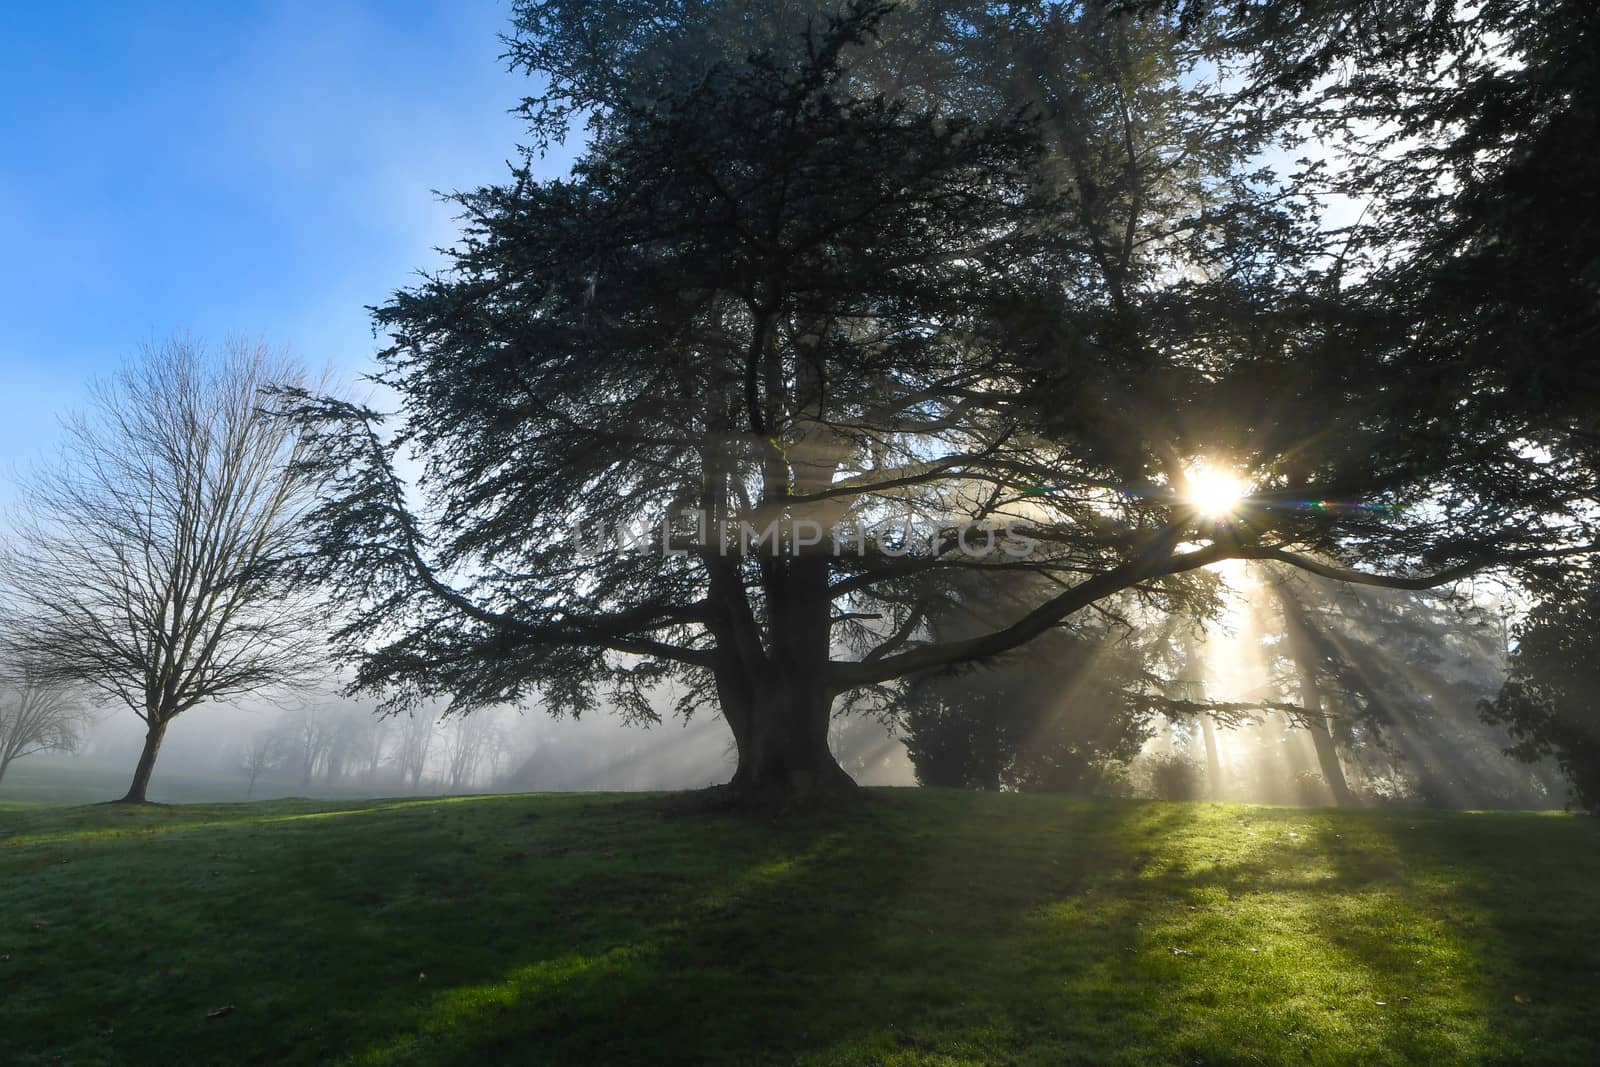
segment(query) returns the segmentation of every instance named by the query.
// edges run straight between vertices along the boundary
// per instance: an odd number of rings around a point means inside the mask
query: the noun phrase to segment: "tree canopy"
[[[1485,567],[1580,551],[1592,543],[1579,502],[1593,488],[1531,431],[1527,407],[1506,418],[1400,313],[1443,276],[1411,269],[1389,212],[1382,231],[1324,224],[1322,168],[1272,165],[1312,127],[1305,68],[1244,45],[1250,27],[1200,9],[1123,11],[1100,5],[877,4],[761,10],[729,3],[576,5],[520,3],[509,57],[547,80],[523,106],[535,136],[556,136],[583,115],[588,145],[568,177],[537,181],[531,153],[503,184],[458,195],[464,229],[446,267],[375,311],[391,340],[381,377],[402,405],[392,434],[375,411],[294,391],[287,407],[314,435],[305,468],[324,480],[311,578],[332,582],[353,613],[339,636],[359,662],[358,685],[391,689],[398,704],[444,696],[464,708],[542,696],[557,710],[584,711],[608,688],[626,711],[648,717],[659,682],[682,682],[685,710],[714,701],[739,747],[738,789],[795,795],[845,783],[825,740],[835,698],[867,699],[908,674],[1005,653],[1116,594],[1177,610],[1204,596],[1206,565],[1230,558],[1276,561],[1341,580],[1421,589]],[[929,616],[1024,574],[1037,595],[976,633],[941,638]],[[1344,180],[1402,200],[1393,171],[1351,165]],[[1202,474],[1240,482],[1240,499],[1202,503],[1193,484]],[[415,487],[397,477],[402,451],[422,464]]]

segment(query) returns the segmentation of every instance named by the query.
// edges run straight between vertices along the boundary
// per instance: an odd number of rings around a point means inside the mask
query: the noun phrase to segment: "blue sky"
[[[306,364],[356,374],[376,348],[364,309],[439,260],[431,249],[453,239],[452,211],[430,193],[499,180],[524,131],[509,109],[531,88],[526,77],[505,72],[496,35],[510,25],[507,0],[448,0],[427,4],[371,2],[13,5],[0,26],[0,241],[0,473],[25,464],[55,438],[57,413],[80,403],[84,384],[148,342],[182,331],[208,339],[241,336],[286,346]]]

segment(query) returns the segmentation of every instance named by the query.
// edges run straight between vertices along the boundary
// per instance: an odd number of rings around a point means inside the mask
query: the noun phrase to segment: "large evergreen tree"
[[[1266,2],[1238,31],[1273,90],[1301,98],[1308,123],[1340,144],[1345,164],[1333,186],[1367,206],[1350,239],[1369,268],[1357,294],[1389,339],[1386,372],[1410,401],[1413,450],[1438,470],[1447,506],[1464,515],[1466,500],[1480,501],[1491,524],[1519,514],[1546,544],[1592,545],[1600,492],[1600,154],[1600,10],[1575,0],[1500,0],[1479,4],[1392,5],[1371,0],[1338,0],[1320,4]],[[1514,752],[1531,760],[1553,753],[1573,780],[1581,803],[1596,806],[1596,717],[1585,675],[1593,646],[1594,568],[1586,553],[1528,568],[1519,577],[1536,604],[1519,628],[1509,681],[1485,713],[1514,732]]]
[[[382,376],[404,403],[399,431],[386,438],[377,413],[300,394],[290,406],[315,433],[326,492],[315,578],[333,581],[354,614],[342,635],[366,687],[391,687],[399,703],[446,695],[463,708],[541,695],[559,711],[589,708],[601,686],[642,717],[663,678],[688,682],[687,704],[714,701],[737,742],[739,791],[792,797],[848,784],[826,745],[835,700],[868,696],[910,674],[1005,653],[1109,596],[1130,591],[1167,610],[1192,604],[1191,572],[1225,558],[1273,559],[1346,580],[1419,586],[1552,547],[1550,527],[1477,484],[1441,480],[1441,467],[1384,371],[1394,340],[1350,307],[1309,199],[1260,164],[1288,112],[1241,95],[1216,32],[1157,13],[1130,17],[1095,5],[859,4],[835,15],[714,3],[586,5],[522,3],[512,58],[546,75],[547,93],[524,104],[536,134],[586,114],[590,143],[568,179],[536,182],[529,159],[507,184],[459,196],[466,227],[448,268],[376,311],[392,339]],[[969,636],[943,640],[924,623],[953,587],[1032,573],[1039,596]],[[1254,490],[1246,501],[1201,503],[1192,481],[1200,463],[1239,471]],[[395,449],[410,448],[425,469],[414,494],[395,476]],[[596,543],[602,529],[650,530],[638,552]],[[1014,527],[983,555],[988,538],[958,524]],[[742,525],[775,532],[762,546],[743,544]]]

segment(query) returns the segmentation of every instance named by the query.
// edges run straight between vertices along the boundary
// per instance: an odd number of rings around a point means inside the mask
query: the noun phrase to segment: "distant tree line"
[[[283,710],[272,723],[256,730],[234,749],[235,770],[246,780],[250,795],[264,779],[306,795],[321,787],[360,788],[370,791],[457,793],[492,788],[509,769],[508,760],[513,750],[503,720],[494,714],[440,717],[435,710],[420,709],[395,718],[376,714],[370,705],[328,700]]]

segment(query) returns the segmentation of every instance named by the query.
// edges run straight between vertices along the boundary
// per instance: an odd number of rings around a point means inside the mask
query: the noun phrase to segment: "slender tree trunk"
[[[1208,796],[1213,800],[1221,800],[1223,792],[1222,768],[1214,724],[1209,715],[1201,715],[1201,722],[1207,757]]]
[[[1180,673],[1184,686],[1183,697],[1196,703],[1204,702],[1206,698],[1203,670],[1199,648],[1193,628],[1185,633],[1184,646],[1184,663]],[[1220,799],[1223,791],[1222,768],[1214,721],[1210,716],[1202,713],[1199,717],[1207,760],[1207,796],[1214,801]]]
[[[1331,723],[1323,705],[1321,686],[1316,673],[1316,656],[1311,643],[1307,622],[1299,606],[1280,587],[1278,597],[1285,623],[1285,633],[1290,653],[1295,665],[1300,684],[1302,706],[1305,712],[1322,776],[1329,786],[1336,804],[1341,807],[1354,807],[1357,799],[1348,786],[1331,731]]]
[[[143,749],[128,791],[120,803],[147,803],[147,789],[168,724],[166,721],[153,717],[148,729]]]
[[[1001,787],[1000,775],[1004,759],[1000,725],[996,720],[997,716],[993,713],[984,715],[981,721],[982,737],[981,762],[979,766],[982,790],[998,793]]]
[[[13,758],[11,755],[6,755],[0,758],[0,781],[3,781],[6,772]]]
[[[1337,805],[1341,807],[1351,807],[1356,805],[1355,796],[1349,788],[1343,773],[1335,743],[1332,738],[1325,715],[1320,726],[1314,720],[1310,730],[1322,774],[1329,785]]]

